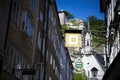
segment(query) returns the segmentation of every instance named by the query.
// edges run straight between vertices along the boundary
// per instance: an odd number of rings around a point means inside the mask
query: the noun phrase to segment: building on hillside
[[[82,30],[84,27],[84,23],[82,19],[76,19],[68,20],[66,15],[65,12],[66,11],[61,10],[63,11],[61,11],[58,13],[60,21],[60,24],[63,25],[67,25],[68,29],[71,28],[78,30]]]
[[[91,53],[95,55],[84,55],[81,59],[83,63],[83,67],[86,75],[87,75],[88,79],[89,80],[93,79],[94,77],[98,80],[102,80],[105,70],[104,64],[104,60],[103,55],[102,57],[99,53],[93,52]],[[92,71],[90,71],[94,68],[96,68],[98,71],[96,76],[93,76]]]
[[[67,17],[64,11],[62,9],[58,14],[59,16],[61,26],[62,25],[66,24],[68,21]]]
[[[118,73],[120,70],[119,71],[120,63],[119,65],[120,61],[118,58],[120,57],[119,53],[120,51],[120,0],[100,0],[100,11],[104,13],[105,15],[105,19],[106,25],[105,23],[106,29],[106,33],[107,31],[106,38],[106,62],[107,60],[106,65],[108,68],[103,78],[103,80],[116,80],[120,79],[119,73]]]
[[[65,80],[72,80],[72,67],[71,62],[68,55],[64,45],[63,42],[60,25],[59,19],[57,11],[56,2],[51,0],[5,0],[1,0],[0,3],[0,19],[3,21],[0,24],[1,29],[0,30],[0,57],[0,80],[60,80],[60,76],[65,78]],[[64,61],[64,58],[60,58],[62,50],[64,50],[62,54],[63,55],[65,55],[65,59],[66,59],[65,63],[62,65],[66,67],[61,66],[60,60]],[[64,74],[66,75],[61,75],[61,69],[66,70]]]

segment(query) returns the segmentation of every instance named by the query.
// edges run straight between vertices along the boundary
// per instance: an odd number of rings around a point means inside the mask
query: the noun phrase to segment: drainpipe
[[[45,7],[44,11],[45,9],[45,13],[44,13],[46,17],[44,17],[44,18],[48,17],[47,18],[46,26],[45,25],[43,26],[47,28],[46,29],[45,36],[46,34],[45,39],[45,48],[44,52],[45,50],[44,57],[45,57],[44,60],[44,71],[43,80],[47,79],[46,78],[46,58],[47,48],[48,36],[48,28],[49,18],[48,14],[49,16],[49,12],[50,0],[45,0],[45,5],[46,6],[46,2],[47,2],[48,6],[47,4],[47,9],[48,10],[46,10],[46,7]],[[46,15],[46,12],[47,11],[47,13]],[[46,20],[46,19],[43,19],[45,20]]]
[[[35,37],[34,41],[35,39],[34,44],[33,56],[32,65],[33,68],[35,61],[36,48],[37,42],[37,38],[38,34],[37,36],[38,32],[37,29],[38,31],[38,26],[39,14],[38,15],[39,11],[38,13],[39,9],[39,0],[37,2],[36,17],[35,30]]]

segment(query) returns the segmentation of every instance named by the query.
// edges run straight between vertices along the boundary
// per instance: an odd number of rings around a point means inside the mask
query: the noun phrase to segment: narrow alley
[[[78,0],[76,1],[70,0],[16,0],[0,0],[0,58],[0,80],[120,80],[119,72],[120,70],[120,52],[119,54],[120,48],[120,0],[94,0],[91,2],[88,0]]]

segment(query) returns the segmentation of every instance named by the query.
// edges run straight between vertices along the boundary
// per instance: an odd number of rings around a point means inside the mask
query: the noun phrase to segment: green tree
[[[74,15],[67,11],[64,11],[65,15],[66,15],[68,20],[71,19],[75,18],[74,17]]]
[[[93,39],[93,43],[97,43],[97,44],[101,45],[105,43],[105,33],[106,35],[104,24],[104,20],[99,19],[93,15],[91,16],[89,16],[90,28],[92,35]],[[85,22],[86,30],[87,28],[87,23],[89,22]]]
[[[74,79],[72,80],[87,80],[87,77],[85,73],[74,73],[73,77]]]
[[[61,31],[64,36],[64,31],[69,29],[70,30],[74,30],[74,28],[67,27],[69,26],[65,24],[63,25],[61,25]]]

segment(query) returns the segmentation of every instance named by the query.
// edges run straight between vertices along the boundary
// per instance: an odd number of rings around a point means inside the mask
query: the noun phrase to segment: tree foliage
[[[91,16],[89,16],[90,29],[92,34],[93,39],[93,43],[104,44],[105,42],[105,33],[106,35],[104,24],[104,20],[99,19],[93,15]],[[85,22],[86,30],[87,28],[87,23],[89,22]]]
[[[70,21],[74,26],[78,26],[78,21],[76,20],[72,20]]]
[[[87,77],[85,73],[74,73],[73,76],[74,79],[72,80],[87,80]]]
[[[70,29],[68,30],[74,30],[74,28],[67,27],[69,26],[65,24],[63,25],[61,25],[61,31],[64,36],[65,29],[66,30]]]
[[[73,19],[74,17],[74,15],[67,11],[64,11],[66,16],[67,16],[68,21],[69,19]]]

